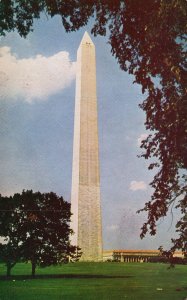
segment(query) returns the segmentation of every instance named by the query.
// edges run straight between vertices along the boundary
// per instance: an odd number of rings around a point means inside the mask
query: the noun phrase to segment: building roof
[[[140,249],[142,250],[128,249],[129,250],[124,249],[120,249],[118,250],[113,250],[113,253],[148,253],[146,254],[153,253],[160,253],[160,251],[158,250],[144,250]],[[175,254],[182,254],[182,251],[175,251]]]
[[[121,250],[113,250],[114,253],[120,253],[118,252],[125,253],[130,253],[128,252],[133,253],[158,253],[161,251],[157,250],[139,250],[131,249],[125,250],[119,249]]]

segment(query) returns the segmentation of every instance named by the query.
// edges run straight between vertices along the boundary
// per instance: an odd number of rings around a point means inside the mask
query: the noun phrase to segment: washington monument
[[[71,209],[73,214],[72,219],[72,228],[74,232],[72,239],[72,245],[78,245],[83,253],[81,259],[83,261],[102,261],[102,230],[101,219],[100,196],[99,154],[98,141],[97,108],[96,83],[96,72],[95,51],[95,47],[90,37],[87,32],[85,32],[77,52],[77,65],[76,88],[75,106],[74,129],[73,161],[72,180]]]

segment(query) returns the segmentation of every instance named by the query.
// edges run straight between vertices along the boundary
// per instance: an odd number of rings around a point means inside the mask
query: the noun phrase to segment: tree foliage
[[[0,252],[1,260],[5,262],[7,267],[7,275],[10,275],[11,268],[19,261],[31,262],[32,266],[32,275],[35,275],[36,266],[44,267],[61,263],[68,262],[69,258],[74,259],[78,259],[79,256],[78,249],[70,244],[70,236],[73,232],[70,228],[70,204],[65,201],[62,197],[58,197],[55,193],[45,193],[35,192],[31,191],[23,191],[22,194],[16,194],[12,197],[1,197],[0,202],[1,209],[0,212],[0,226],[1,224],[0,236],[5,237],[5,243],[0,245]]]
[[[16,0],[3,0],[1,14],[1,34],[16,29],[24,38],[32,28],[34,18],[39,18],[41,11],[50,16],[60,15],[66,31],[74,31],[87,24],[89,19],[93,18],[92,34],[108,35],[112,53],[119,63],[121,68],[134,76],[134,82],[141,85],[146,98],[140,106],[146,113],[145,127],[150,133],[142,143],[141,147],[144,151],[141,156],[147,159],[154,158],[154,162],[150,164],[149,169],[156,169],[156,174],[150,184],[154,191],[150,200],[146,202],[144,209],[148,214],[147,222],[142,226],[141,238],[149,231],[153,236],[156,232],[156,225],[158,220],[166,215],[171,206],[175,205],[181,212],[181,219],[177,222],[176,229],[179,235],[177,239],[173,240],[173,249],[181,249],[187,252],[187,122],[187,104],[186,85],[187,81],[186,64],[187,2],[183,0],[121,0],[99,1],[71,0],[67,1],[61,0],[34,0],[30,1]]]
[[[0,244],[0,261],[4,262],[6,264],[7,270],[7,276],[10,276],[11,270],[15,265],[21,258],[23,253],[22,251],[21,240],[20,224],[19,213],[19,209],[20,203],[16,201],[14,201],[12,197],[2,197],[0,194],[0,236],[4,238],[4,242]]]

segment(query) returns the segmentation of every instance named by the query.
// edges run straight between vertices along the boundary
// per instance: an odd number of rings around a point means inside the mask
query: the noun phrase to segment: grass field
[[[4,280],[5,268],[1,263],[0,267],[0,300],[42,300],[79,299],[98,300],[103,299],[108,300],[112,299],[163,300],[178,300],[187,299],[187,266],[178,265],[173,269],[168,269],[166,264],[137,263],[76,263],[55,267],[51,267],[43,269],[37,269],[37,278],[32,280],[29,276],[31,269],[30,264],[17,264],[14,268],[12,272],[13,277],[8,280]]]

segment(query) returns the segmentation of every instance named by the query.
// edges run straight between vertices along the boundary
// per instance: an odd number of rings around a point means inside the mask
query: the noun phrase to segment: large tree
[[[70,238],[72,231],[70,228],[70,203],[66,202],[63,198],[58,196],[54,193],[45,193],[35,192],[31,191],[23,191],[22,194],[16,194],[12,197],[0,198],[0,204],[1,208],[0,213],[0,224],[2,227],[0,231],[0,236],[5,237],[5,243],[0,245],[1,260],[5,262],[7,266],[7,275],[10,275],[10,269],[19,261],[30,261],[32,266],[32,276],[35,276],[35,271],[37,266],[44,267],[59,264],[66,262],[70,259],[76,259],[81,255],[78,248],[70,244]]]
[[[165,216],[172,205],[176,206],[181,212],[181,216],[176,225],[179,236],[173,242],[173,251],[177,248],[187,251],[186,233],[187,229],[187,142],[187,106],[186,85],[187,81],[186,66],[186,36],[187,4],[186,0],[113,0],[107,1],[79,0],[32,0],[28,1],[18,0],[3,0],[1,6],[1,35],[16,28],[20,35],[25,37],[32,28],[34,18],[39,18],[41,11],[50,16],[60,15],[66,31],[74,31],[87,24],[88,20],[92,17],[93,23],[92,34],[108,35],[111,51],[119,63],[121,68],[134,76],[134,82],[142,85],[142,92],[146,94],[146,98],[140,106],[146,113],[145,127],[149,132],[147,139],[143,141],[141,146],[144,150],[142,156],[146,159],[152,158],[149,169],[156,168],[156,174],[150,184],[154,190],[151,199],[146,202],[144,209],[148,214],[147,222],[142,226],[141,238],[149,231],[153,236],[156,232],[156,223],[160,218]]]
[[[2,197],[0,194],[0,235],[3,239],[3,242],[0,243],[0,261],[4,263],[5,263],[7,270],[7,276],[11,276],[11,270],[15,265],[18,261],[20,261],[22,257],[23,251],[21,240],[22,240],[21,236],[20,227],[20,213],[19,206],[20,208],[20,203],[11,197]]]
[[[25,236],[23,240],[24,260],[31,261],[32,267],[32,276],[35,276],[36,266],[44,267],[52,265],[60,264],[64,262],[68,262],[69,258],[76,258],[77,248],[69,243],[72,232],[73,233],[70,227],[70,218],[71,214],[70,209],[70,203],[66,202],[63,198],[58,196],[54,192],[46,193],[39,193],[41,192],[33,193],[32,190],[24,192],[20,195],[24,205],[24,211],[23,218],[21,218],[21,222],[23,225],[23,229]]]

